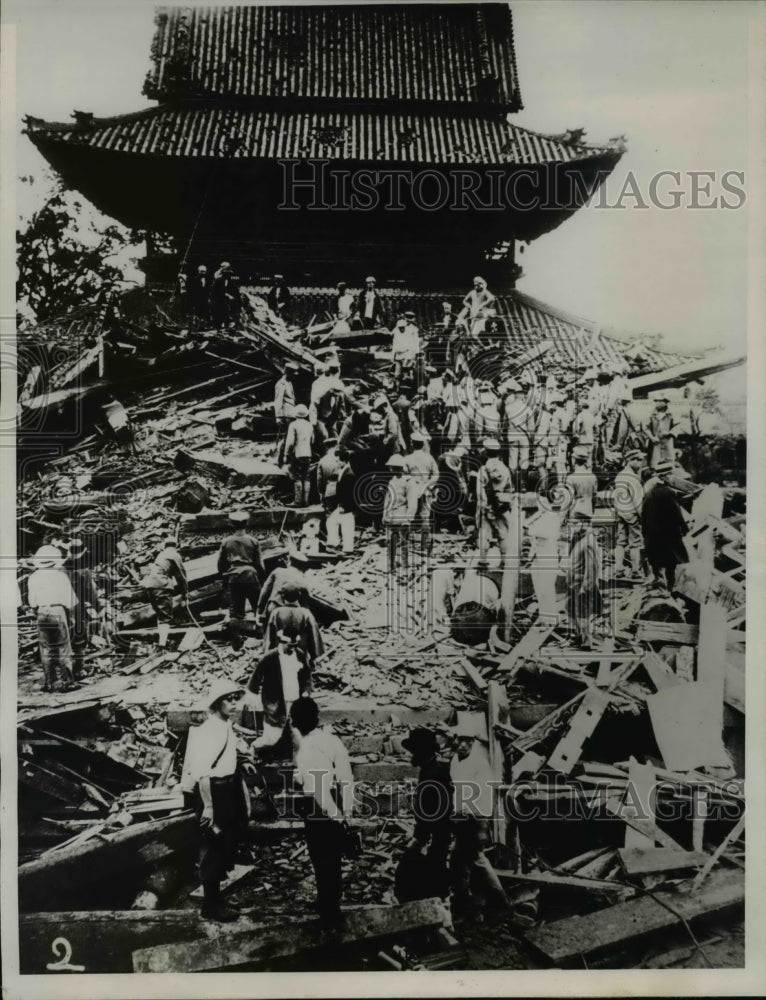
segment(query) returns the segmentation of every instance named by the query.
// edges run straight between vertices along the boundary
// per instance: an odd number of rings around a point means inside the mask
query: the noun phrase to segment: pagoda
[[[379,5],[183,7],[159,8],[144,94],[157,105],[108,119],[77,111],[69,124],[26,117],[26,134],[61,177],[107,215],[146,235],[147,255],[143,265],[151,280],[169,280],[180,262],[214,265],[227,258],[246,282],[256,284],[277,270],[295,285],[331,285],[342,277],[355,282],[371,271],[382,285],[426,290],[464,284],[474,272],[483,274],[497,292],[511,292],[520,271],[515,259],[518,241],[529,242],[556,227],[581,207],[614,168],[625,148],[619,140],[598,146],[584,144],[581,129],[549,137],[514,125],[513,114],[521,109],[511,10],[504,4],[405,4]],[[363,180],[368,199],[357,195]]]

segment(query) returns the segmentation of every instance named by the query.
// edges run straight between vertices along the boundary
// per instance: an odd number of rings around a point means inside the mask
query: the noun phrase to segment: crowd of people
[[[571,643],[592,649],[606,572],[602,540],[594,523],[599,502],[615,510],[611,574],[673,592],[676,566],[685,560],[686,520],[671,484],[680,475],[675,446],[678,425],[661,392],[647,418],[634,406],[625,367],[590,364],[575,368],[505,364],[490,377],[477,378],[475,360],[498,329],[494,298],[478,276],[457,317],[446,302],[440,329],[424,337],[408,309],[393,323],[389,390],[368,391],[359,380],[344,380],[339,353],[330,351],[317,366],[305,399],[299,399],[298,365],[288,361],[274,391],[275,460],[289,470],[296,508],[320,500],[324,514],[321,532],[303,532],[311,549],[349,555],[356,551],[359,523],[376,525],[386,532],[389,574],[407,584],[414,557],[431,558],[434,526],[463,537],[474,549],[475,571],[512,565],[530,570],[540,623],[569,626]],[[221,541],[217,567],[226,597],[228,638],[235,651],[254,633],[262,644],[245,686],[216,679],[206,700],[207,722],[190,730],[182,783],[200,818],[203,915],[216,921],[237,919],[219,889],[245,830],[254,784],[245,775],[267,761],[292,756],[303,791],[306,839],[317,883],[317,906],[322,920],[335,925],[341,918],[341,861],[353,849],[351,775],[347,749],[321,722],[312,696],[315,667],[324,650],[321,628],[312,613],[308,581],[289,557],[267,574],[260,542],[248,532],[249,513],[233,512],[230,533]],[[417,728],[403,744],[419,771],[415,833],[400,863],[399,898],[407,898],[416,882],[426,894],[451,895],[458,908],[481,905],[490,918],[509,912],[504,891],[485,855],[493,809],[486,735],[458,728],[448,735]],[[67,691],[79,684],[90,619],[104,614],[79,539],[55,539],[37,550],[25,600],[35,611],[45,690]],[[188,610],[188,580],[175,533],[169,532],[142,576],[139,588],[156,612],[160,642]],[[184,288],[194,315],[223,315],[230,268],[222,263],[207,291],[204,268]],[[371,328],[382,321],[382,305],[371,276],[356,298],[338,286],[337,319]],[[262,726],[250,730],[245,753],[231,721],[243,696],[249,713],[262,713]],[[446,339],[446,360],[438,367],[431,346]],[[277,293],[275,312],[290,308],[287,290]],[[525,515],[530,490],[536,495],[535,509]],[[566,617],[558,610],[564,588]]]

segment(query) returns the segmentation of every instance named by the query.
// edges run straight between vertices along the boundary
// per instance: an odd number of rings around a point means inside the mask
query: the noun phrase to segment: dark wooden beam
[[[344,926],[337,932],[327,932],[315,921],[300,923],[294,922],[282,926],[247,924],[243,919],[214,938],[201,937],[194,941],[160,945],[136,950],[133,955],[134,972],[153,973],[179,973],[231,968],[262,963],[281,957],[310,953],[330,945],[334,948],[354,946],[395,936],[414,930],[442,927],[448,922],[446,910],[439,899],[428,899],[396,906],[380,907],[347,912]]]

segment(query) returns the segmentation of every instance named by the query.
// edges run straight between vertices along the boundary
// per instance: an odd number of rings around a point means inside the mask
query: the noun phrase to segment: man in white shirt
[[[296,778],[305,792],[304,815],[307,848],[315,873],[317,892],[316,907],[322,922],[337,927],[343,921],[340,903],[342,895],[342,860],[348,835],[347,821],[351,818],[353,803],[353,778],[347,751],[340,739],[327,728],[320,728],[318,708],[313,699],[306,697],[297,701],[291,706],[290,717],[297,745],[295,754]]]
[[[249,810],[248,796],[242,779],[238,772],[236,738],[232,728],[231,719],[242,693],[240,686],[226,679],[216,679],[211,685],[206,702],[210,714],[203,724],[189,729],[181,785],[182,792],[193,797],[199,817],[201,839],[199,859],[199,873],[203,889],[202,917],[219,922],[230,922],[237,919],[237,912],[223,901],[220,884],[234,865],[237,845],[246,828]]]
[[[405,313],[398,319],[393,331],[392,349],[393,375],[397,390],[403,374],[411,371],[420,348],[419,330],[412,321],[414,314],[410,313]]]
[[[355,299],[353,294],[348,291],[347,284],[341,281],[337,286],[337,295],[335,301],[335,315],[338,320],[347,321],[350,319],[354,309]]]
[[[469,913],[474,905],[473,893],[475,888],[479,903],[485,907],[489,915],[503,918],[508,914],[509,904],[501,883],[484,851],[491,844],[490,823],[495,808],[494,799],[493,776],[486,748],[466,724],[455,728],[456,750],[450,765],[450,775],[454,785],[455,809],[454,831],[455,841],[450,863],[455,907]]]
[[[55,545],[45,545],[39,548],[34,558],[35,569],[28,579],[28,605],[37,611],[37,626],[40,658],[44,676],[43,691],[76,691],[80,686],[73,677],[73,655],[69,627],[69,620],[78,603],[77,598],[65,571],[63,553]]]

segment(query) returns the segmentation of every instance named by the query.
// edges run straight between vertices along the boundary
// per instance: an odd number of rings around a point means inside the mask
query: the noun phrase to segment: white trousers
[[[355,516],[353,511],[344,513],[337,508],[326,516],[327,540],[329,546],[337,546],[342,543],[343,552],[352,552],[355,544]]]

